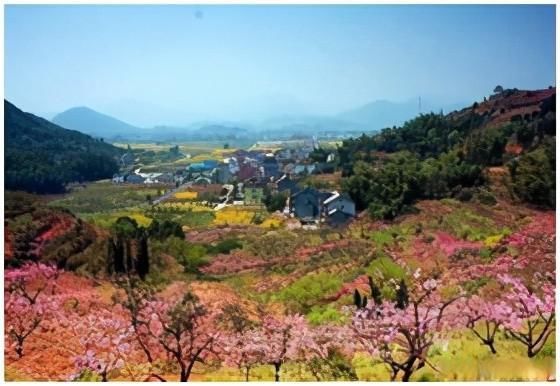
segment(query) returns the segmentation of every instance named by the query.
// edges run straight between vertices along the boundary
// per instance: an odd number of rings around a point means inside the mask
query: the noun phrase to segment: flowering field
[[[198,193],[197,192],[185,191],[183,192],[179,192],[174,194],[174,196],[176,199],[185,200],[194,200],[198,197]]]
[[[65,233],[61,226],[43,232],[43,223],[69,217],[68,213],[55,216],[58,207],[26,213],[19,202],[9,204],[7,249],[10,255],[5,273],[6,373],[7,380],[179,380],[222,381],[385,380],[549,380],[555,378],[555,310],[554,306],[555,238],[554,214],[500,202],[492,207],[450,200],[419,202],[419,212],[392,222],[373,221],[363,216],[346,229],[290,230],[283,226],[285,218],[255,207],[231,206],[219,210],[194,202],[168,202],[152,206],[137,203],[126,193],[117,193],[112,211],[95,211],[93,205],[79,215],[97,234],[95,241],[76,224]],[[91,192],[79,192],[63,198],[68,206],[75,196],[83,209]],[[39,263],[25,263],[24,245],[33,245]],[[22,237],[33,228],[37,234],[26,243]],[[70,246],[78,254],[65,257]],[[51,265],[53,255],[59,267]]]
[[[216,216],[214,222],[215,225],[249,225],[253,223],[256,213],[261,213],[251,209],[240,208],[234,206],[230,206],[222,209],[216,212]]]
[[[214,210],[210,207],[196,202],[165,202],[160,204],[155,207],[163,211],[170,210],[170,211],[191,212],[204,212]]]

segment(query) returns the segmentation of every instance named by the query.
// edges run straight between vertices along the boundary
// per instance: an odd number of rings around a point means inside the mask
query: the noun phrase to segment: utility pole
[[[422,112],[421,103],[421,98],[419,95],[418,102],[418,106],[419,114],[423,113]]]

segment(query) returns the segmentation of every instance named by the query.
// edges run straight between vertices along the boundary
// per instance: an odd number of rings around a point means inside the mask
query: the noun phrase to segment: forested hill
[[[469,107],[449,114],[423,114],[399,127],[388,128],[375,135],[346,140],[338,150],[339,165],[342,170],[344,187],[355,200],[360,209],[369,209],[371,216],[379,218],[392,218],[411,209],[414,202],[421,199],[436,199],[450,197],[469,199],[475,194],[481,193],[485,200],[492,201],[492,193],[488,183],[487,172],[490,167],[497,167],[507,174],[507,188],[512,199],[543,207],[555,207],[555,136],[556,132],[555,105],[556,92],[555,87],[543,90],[527,91],[513,89],[501,90],[488,98]]]
[[[111,145],[76,131],[64,129],[46,120],[22,111],[9,102],[5,100],[4,107],[5,155],[5,188],[9,190],[22,190],[35,193],[56,193],[63,192],[67,183],[96,180],[111,177],[118,169],[117,160],[122,151]]]

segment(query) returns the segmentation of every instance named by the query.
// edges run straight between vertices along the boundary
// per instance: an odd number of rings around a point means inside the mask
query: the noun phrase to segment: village
[[[152,206],[181,197],[193,203],[210,207],[217,212],[227,207],[272,207],[284,217],[298,219],[303,229],[315,229],[322,224],[334,227],[345,226],[356,216],[355,204],[348,195],[337,190],[304,186],[305,177],[330,172],[334,169],[335,151],[327,153],[322,163],[310,157],[313,152],[320,149],[319,142],[314,136],[296,147],[283,147],[273,152],[261,149],[237,149],[221,160],[211,159],[204,159],[193,162],[172,172],[142,172],[142,168],[137,165],[133,156],[126,152],[121,159],[122,172],[113,176],[112,180],[113,184],[139,185],[144,186],[148,185],[158,187],[158,196],[151,199]],[[265,205],[272,200],[276,201],[276,205]]]

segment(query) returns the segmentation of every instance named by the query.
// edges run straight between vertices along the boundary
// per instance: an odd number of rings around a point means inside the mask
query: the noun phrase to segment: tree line
[[[375,135],[344,140],[338,148],[338,166],[343,176],[343,187],[356,202],[358,209],[367,209],[374,218],[389,219],[408,211],[417,200],[465,196],[462,190],[486,184],[482,170],[491,166],[504,166],[509,169],[511,177],[510,191],[518,200],[544,207],[555,208],[555,110],[554,97],[543,102],[539,112],[522,117],[513,116],[511,121],[497,127],[484,127],[490,118],[490,113],[478,114],[474,109],[467,109],[459,115],[423,114],[399,127],[388,128]],[[519,146],[522,152],[508,151],[508,145]]]

